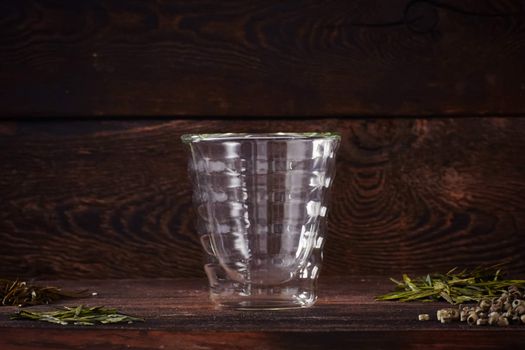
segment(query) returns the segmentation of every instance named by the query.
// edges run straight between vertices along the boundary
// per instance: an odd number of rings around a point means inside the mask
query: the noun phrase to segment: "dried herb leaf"
[[[0,295],[1,305],[18,306],[24,306],[46,304],[69,298],[81,298],[90,296],[87,290],[77,291],[66,291],[56,287],[33,285],[23,281],[15,280],[0,279]]]
[[[444,274],[436,273],[411,279],[406,273],[402,275],[404,281],[401,282],[392,278],[390,280],[396,284],[396,291],[375,297],[381,301],[396,300],[404,302],[417,300],[420,301],[435,301],[444,300],[451,304],[457,304],[474,301],[478,302],[483,299],[492,297],[499,294],[510,286],[525,287],[525,280],[520,280],[502,279],[504,274],[499,265],[488,267],[480,267],[470,270],[466,269],[458,272],[457,266]]]
[[[61,309],[53,311],[35,311],[21,310],[15,314],[10,316],[12,320],[31,320],[47,322],[63,325],[80,325],[89,326],[99,324],[131,323],[136,322],[144,322],[143,318],[138,318],[120,313],[116,308],[107,308],[102,306],[88,307],[81,305],[74,307],[65,307]]]

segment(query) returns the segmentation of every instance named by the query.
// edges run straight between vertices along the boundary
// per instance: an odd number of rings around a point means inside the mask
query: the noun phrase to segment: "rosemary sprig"
[[[20,306],[20,307],[33,305],[48,304],[60,300],[70,298],[81,298],[90,296],[87,290],[77,291],[66,291],[57,287],[33,285],[23,281],[15,280],[0,279],[0,295],[1,305]]]
[[[492,298],[500,294],[511,286],[521,287],[525,286],[525,280],[520,280],[502,279],[503,273],[500,268],[501,264],[489,267],[480,267],[470,270],[466,269],[459,271],[456,267],[444,274],[436,273],[411,279],[408,275],[404,274],[401,281],[391,278],[391,281],[396,284],[396,291],[382,295],[376,297],[376,300],[385,301],[395,300],[403,302],[414,301],[435,301],[444,300],[451,304],[457,304],[474,301],[478,302],[485,298]]]
[[[97,324],[133,323],[134,322],[143,322],[145,321],[141,318],[134,317],[120,313],[117,309],[102,307],[104,306],[87,307],[81,305],[74,307],[65,307],[62,309],[54,311],[33,311],[21,310],[9,318],[15,320],[31,320],[48,322],[63,325],[70,325],[68,324],[89,326]]]

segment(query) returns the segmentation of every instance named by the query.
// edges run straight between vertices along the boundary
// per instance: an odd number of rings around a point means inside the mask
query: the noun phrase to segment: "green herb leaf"
[[[138,318],[120,313],[117,309],[111,308],[106,308],[102,306],[90,307],[81,305],[74,307],[65,307],[61,309],[53,311],[35,311],[21,310],[15,314],[11,315],[10,319],[17,320],[31,320],[47,322],[63,325],[70,325],[68,324],[89,326],[97,324],[133,323],[134,322],[144,322],[143,318]]]
[[[500,264],[488,267],[480,267],[470,270],[465,269],[461,271],[456,267],[444,274],[436,273],[414,278],[410,278],[406,273],[402,275],[402,282],[392,278],[389,279],[396,284],[396,290],[392,292],[382,295],[376,297],[376,300],[386,301],[389,300],[396,300],[404,302],[417,300],[422,301],[433,301],[444,300],[451,304],[458,304],[473,301],[478,301],[500,294],[504,290],[513,285],[519,287],[525,286],[525,280],[506,280],[501,278],[504,274]]]

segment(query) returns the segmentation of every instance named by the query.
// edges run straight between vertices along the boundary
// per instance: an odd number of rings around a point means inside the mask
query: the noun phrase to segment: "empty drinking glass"
[[[190,159],[189,169],[193,182],[193,199],[197,214],[197,230],[207,257],[205,269],[209,282],[211,299],[220,307],[239,309],[274,309],[307,307],[313,305],[317,297],[316,284],[321,264],[328,196],[328,190],[334,179],[336,153],[341,137],[334,133],[284,133],[246,134],[226,133],[222,134],[205,134],[183,135],[182,140],[188,147]]]

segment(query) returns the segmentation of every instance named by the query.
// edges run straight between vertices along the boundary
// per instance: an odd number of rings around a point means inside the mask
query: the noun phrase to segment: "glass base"
[[[292,286],[265,287],[247,285],[232,283],[230,288],[223,288],[212,287],[210,293],[210,298],[217,307],[225,309],[248,310],[277,310],[306,308],[312,306],[315,302],[317,298],[314,287]]]

